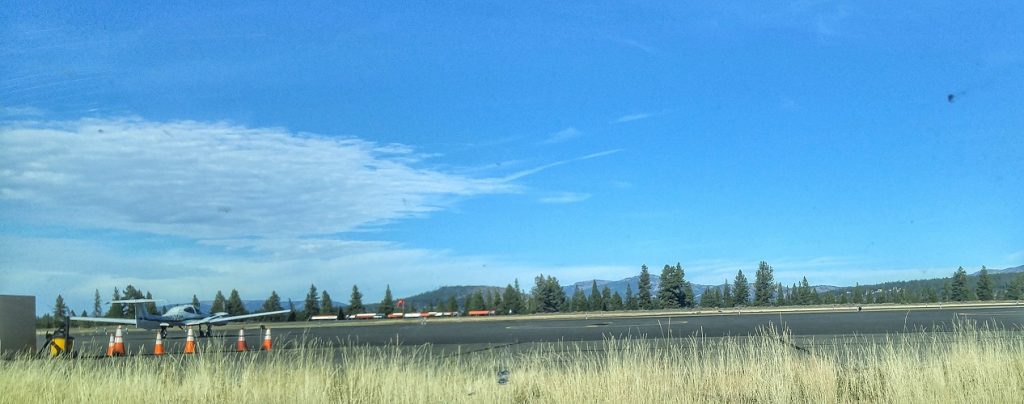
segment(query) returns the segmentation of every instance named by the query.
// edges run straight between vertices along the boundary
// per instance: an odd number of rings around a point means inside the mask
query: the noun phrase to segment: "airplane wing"
[[[91,322],[106,323],[111,323],[132,325],[136,325],[137,323],[135,319],[119,318],[88,317],[80,317],[74,316],[69,319],[75,321]]]
[[[225,317],[217,316],[211,316],[197,320],[187,321],[183,324],[187,326],[198,325],[210,323],[214,323],[215,324],[241,320],[251,318],[276,315],[289,313],[291,310],[281,310],[279,311],[265,312],[234,316]]]

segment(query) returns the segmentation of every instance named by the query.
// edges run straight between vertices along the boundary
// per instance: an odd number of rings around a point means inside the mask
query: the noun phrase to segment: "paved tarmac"
[[[274,346],[284,348],[303,341],[314,341],[332,346],[351,345],[365,345],[378,346],[398,343],[405,346],[427,344],[454,349],[461,347],[502,346],[551,342],[600,341],[609,337],[661,339],[696,336],[715,337],[756,335],[765,327],[786,328],[796,337],[886,334],[926,331],[950,331],[958,321],[969,320],[993,323],[1012,331],[1024,331],[1024,306],[1003,307],[941,308],[915,308],[907,310],[865,311],[752,313],[747,314],[717,313],[694,315],[675,314],[577,318],[550,317],[539,319],[528,316],[505,319],[437,319],[357,320],[332,322],[267,324],[272,330]],[[100,328],[76,332],[76,346],[85,356],[102,355],[106,348],[109,334],[114,328]],[[125,341],[129,351],[151,352],[155,332],[133,329],[126,333]],[[213,337],[203,339],[202,343],[232,349],[237,339],[239,326],[215,327]],[[184,332],[174,329],[164,342],[167,352],[181,352],[185,339]],[[254,348],[260,343],[259,324],[244,324],[248,344]]]

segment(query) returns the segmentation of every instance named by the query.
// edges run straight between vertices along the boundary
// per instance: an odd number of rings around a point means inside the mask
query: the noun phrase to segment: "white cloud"
[[[580,137],[583,133],[574,127],[570,127],[551,134],[541,144],[552,144],[564,142]]]
[[[565,204],[581,202],[590,198],[591,194],[582,193],[564,192],[559,194],[543,197],[538,200],[541,202],[551,204]]]
[[[462,197],[511,191],[515,187],[496,180],[472,178],[419,167],[422,157],[405,145],[380,145],[354,138],[339,138],[291,133],[282,129],[255,129],[220,123],[178,122],[150,122],[139,119],[87,120],[69,122],[15,123],[0,128],[0,205],[8,219],[179,236],[192,239],[257,237],[265,238],[344,233],[435,211]]]
[[[635,114],[630,114],[622,116],[613,121],[613,123],[623,123],[641,120],[649,118],[656,114],[650,113],[633,113]]]

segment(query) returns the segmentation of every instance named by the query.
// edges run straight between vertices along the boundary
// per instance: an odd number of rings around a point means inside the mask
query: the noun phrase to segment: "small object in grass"
[[[499,385],[503,385],[508,384],[509,380],[509,371],[506,369],[502,369],[497,372],[497,381]]]

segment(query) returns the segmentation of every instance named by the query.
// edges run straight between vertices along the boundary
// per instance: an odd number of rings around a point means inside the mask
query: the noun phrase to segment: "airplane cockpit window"
[[[196,314],[195,313],[195,309],[192,307],[186,307],[184,310],[188,313]]]

